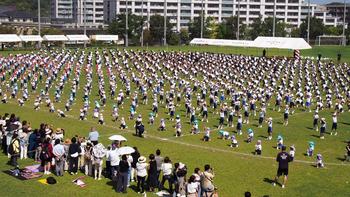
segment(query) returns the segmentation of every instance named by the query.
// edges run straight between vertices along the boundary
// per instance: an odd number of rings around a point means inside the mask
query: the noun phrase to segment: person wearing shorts
[[[279,163],[276,178],[275,176],[275,180],[273,183],[274,187],[275,186],[277,182],[278,184],[278,179],[280,176],[284,176],[283,182],[282,184],[282,188],[284,188],[287,181],[289,168],[288,164],[292,161],[292,157],[286,152],[286,146],[282,146],[281,152],[277,155],[276,160]]]

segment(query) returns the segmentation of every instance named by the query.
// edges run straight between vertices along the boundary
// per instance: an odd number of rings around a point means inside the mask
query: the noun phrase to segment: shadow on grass
[[[257,136],[261,138],[267,139],[268,137],[261,135]]]
[[[309,136],[311,136],[317,138],[321,137],[318,135],[313,134]]]
[[[350,125],[350,123],[344,122],[339,122],[342,124],[346,125]]]
[[[336,159],[343,162],[347,160],[345,158],[337,157]]]
[[[275,181],[269,178],[264,178],[263,181],[269,184],[273,184],[274,182]],[[277,182],[276,184],[281,186],[281,184]]]
[[[133,190],[135,193],[139,192],[139,190],[136,185],[130,185],[129,188]]]
[[[314,129],[311,127],[306,127],[307,129],[312,130]]]

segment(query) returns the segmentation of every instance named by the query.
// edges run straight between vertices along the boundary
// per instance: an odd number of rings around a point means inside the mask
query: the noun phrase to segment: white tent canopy
[[[214,39],[198,38],[194,38],[190,43],[190,44],[205,45],[223,46],[228,46],[245,47],[254,47],[253,44],[254,44],[253,41],[247,40],[237,40],[219,39]]]
[[[89,41],[89,38],[85,35],[66,35],[66,37],[67,37],[69,41]]]
[[[217,39],[195,38],[189,43],[191,44],[204,45],[225,46],[246,47],[268,48],[289,49],[298,50],[307,49],[311,49],[311,46],[302,38],[280,37],[264,37],[258,36],[254,41],[246,40],[239,40]]]
[[[0,43],[9,42],[7,43],[14,42],[21,42],[20,36],[19,38],[16,34],[0,34]]]
[[[307,49],[311,49],[312,47],[302,38],[281,37],[266,37],[258,36],[254,41],[254,46],[260,48],[269,48],[288,49],[298,50]]]
[[[92,35],[91,38],[91,40],[102,41],[118,41],[118,35]]]
[[[42,38],[46,41],[67,41],[68,39],[66,36],[62,35],[46,35]]]
[[[22,41],[27,42],[32,42],[32,41],[34,42],[43,41],[43,38],[41,36],[37,35],[21,35],[19,36]]]

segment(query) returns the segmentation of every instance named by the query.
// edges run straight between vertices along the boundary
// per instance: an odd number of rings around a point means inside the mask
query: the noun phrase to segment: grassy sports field
[[[87,121],[79,121],[79,108],[83,105],[81,98],[83,93],[81,89],[77,92],[77,99],[76,104],[72,106],[72,111],[65,113],[69,116],[65,118],[59,118],[56,113],[49,113],[47,108],[43,107],[38,111],[33,110],[33,104],[36,93],[32,93],[29,101],[25,103],[24,107],[19,107],[15,99],[10,99],[8,104],[0,104],[0,113],[15,113],[23,120],[27,120],[32,123],[32,127],[36,128],[43,122],[66,129],[66,137],[70,137],[76,134],[80,136],[87,136],[91,126],[95,126],[101,134],[101,142],[107,145],[109,142],[108,137],[113,134],[122,134],[129,140],[125,144],[138,147],[142,155],[147,156],[158,148],[162,151],[162,156],[169,156],[173,162],[182,162],[187,165],[190,174],[195,167],[203,168],[206,163],[213,165],[216,176],[214,181],[219,190],[219,195],[225,197],[243,196],[245,191],[251,191],[254,196],[347,196],[350,192],[350,165],[342,161],[345,151],[346,141],[350,139],[350,113],[346,112],[340,115],[338,120],[339,136],[332,136],[326,135],[326,140],[320,140],[316,131],[312,130],[312,114],[300,109],[290,116],[289,126],[282,126],[283,114],[271,110],[272,104],[268,109],[268,113],[274,118],[274,139],[270,141],[264,141],[267,127],[265,123],[263,128],[257,128],[257,117],[252,118],[249,125],[243,124],[243,135],[237,137],[240,144],[239,148],[233,149],[229,147],[230,142],[225,140],[217,139],[217,132],[218,116],[211,115],[208,123],[199,123],[202,132],[204,125],[214,129],[212,133],[212,141],[208,142],[201,141],[203,134],[195,135],[189,135],[190,128],[189,119],[185,117],[184,107],[177,111],[183,122],[183,129],[184,137],[174,138],[174,131],[171,127],[174,123],[167,122],[168,131],[162,132],[156,131],[161,117],[168,117],[164,105],[160,105],[160,112],[153,125],[144,124],[147,132],[145,138],[140,138],[133,136],[133,121],[127,121],[129,130],[118,130],[119,122],[112,122],[110,116],[113,103],[112,99],[107,99],[107,104],[104,109],[105,125],[98,125],[96,120],[89,117]],[[81,189],[70,182],[81,174],[72,176],[67,174],[57,179],[59,184],[53,185],[42,185],[36,180],[20,181],[4,173],[0,173],[0,190],[1,196],[16,196],[43,195],[50,196],[67,195],[80,196],[116,195],[110,180],[106,179],[97,182],[91,178],[86,178],[87,187]],[[276,173],[277,167],[275,157],[278,152],[275,148],[277,134],[283,134],[285,144],[290,147],[293,143],[296,147],[296,159],[290,166],[290,174],[286,189],[274,187],[270,183]],[[210,52],[260,55],[262,50],[252,49],[244,49],[217,47],[168,47],[167,50],[206,51]],[[316,56],[319,52],[330,58],[336,58],[338,51],[342,52],[345,61],[350,61],[350,48],[330,47],[316,47],[311,50],[302,51],[302,56]],[[255,142],[250,144],[243,142],[246,137],[246,131],[249,127],[255,131],[255,139],[263,139],[263,155],[259,157],[252,154]],[[314,167],[315,158],[306,157],[307,142],[313,140],[316,145],[315,152],[323,155],[326,167],[322,170]],[[141,104],[137,111],[143,115],[145,123],[151,108],[150,104],[145,106]],[[4,171],[12,168],[6,164],[8,159],[5,155],[0,155],[0,170]],[[292,55],[292,51],[280,50],[269,50],[267,55]],[[120,117],[128,117],[129,112],[130,99],[126,99],[124,110],[120,110]],[[326,117],[330,125],[332,111],[324,109],[319,116]],[[97,90],[97,85],[93,83],[93,89],[90,100],[98,99]],[[62,101],[67,100],[69,86],[66,85],[62,97]],[[33,164],[32,160],[19,160],[21,166]],[[127,196],[139,196],[134,190],[129,188]],[[57,109],[63,109],[65,102],[55,104]],[[163,50],[166,48],[150,47],[149,50]],[[80,84],[85,84],[86,78],[82,75]],[[225,130],[232,132],[236,128],[225,128]],[[93,80],[98,81],[95,74]],[[149,192],[147,196],[154,196]],[[44,85],[40,84],[38,90]]]

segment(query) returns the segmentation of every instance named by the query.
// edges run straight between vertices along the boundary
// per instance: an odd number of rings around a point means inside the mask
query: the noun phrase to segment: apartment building
[[[51,0],[51,19],[52,23],[69,24],[74,24],[78,27],[83,26],[84,22],[84,16],[86,16],[86,24],[89,26],[96,26],[104,24],[104,0]],[[86,8],[86,13],[85,11]]]
[[[112,13],[115,8],[115,14],[125,13],[126,7],[128,7],[129,13],[140,15],[142,11],[143,15],[149,17],[156,14],[163,15],[166,4],[167,16],[171,22],[175,24],[178,31],[183,27],[187,27],[188,23],[196,17],[200,16],[202,9],[202,2],[203,4],[203,11],[206,17],[210,16],[214,18],[219,22],[233,15],[239,15],[242,22],[246,24],[251,24],[254,20],[260,16],[264,19],[268,17],[273,17],[274,13],[274,3],[276,6],[275,10],[277,20],[281,20],[298,28],[302,22],[308,16],[308,4],[301,0],[202,0],[177,0],[105,0],[105,2],[109,2],[109,9],[105,9],[105,13]],[[325,7],[314,4],[310,4],[310,12],[311,16],[315,16],[323,20],[326,25],[336,26],[338,22],[337,17],[330,15]],[[110,21],[114,18],[110,16],[106,21]],[[125,5],[127,1],[129,5]],[[143,12],[142,9],[142,3],[143,5]]]

